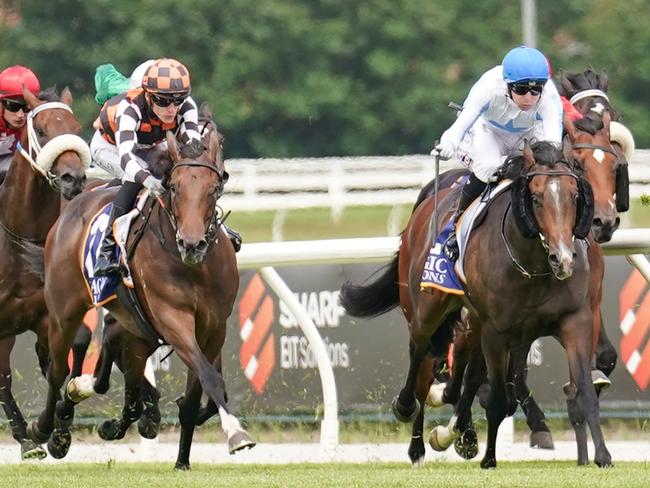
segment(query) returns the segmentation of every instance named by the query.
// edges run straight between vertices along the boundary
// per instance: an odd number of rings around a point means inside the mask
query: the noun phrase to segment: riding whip
[[[437,237],[438,229],[438,179],[439,175],[440,155],[440,150],[434,149],[434,206],[431,220],[430,221],[430,228],[429,230],[431,238],[431,242],[432,246],[434,245]],[[437,139],[434,144],[434,148],[437,147],[439,142]]]

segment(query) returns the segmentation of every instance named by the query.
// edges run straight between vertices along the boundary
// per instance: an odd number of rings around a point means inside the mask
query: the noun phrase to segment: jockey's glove
[[[163,185],[161,180],[156,178],[152,175],[148,175],[143,182],[143,186],[152,194],[157,197],[162,195],[165,191],[165,187]]]
[[[441,140],[439,144],[431,151],[431,155],[436,156],[434,155],[439,155],[440,159],[445,160],[449,160],[454,156],[455,152],[455,148],[453,144],[445,140]]]

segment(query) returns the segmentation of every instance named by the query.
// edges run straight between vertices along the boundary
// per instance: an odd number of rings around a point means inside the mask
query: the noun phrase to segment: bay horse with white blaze
[[[405,384],[393,403],[393,411],[401,421],[420,420],[421,410],[431,379],[430,363],[424,361],[445,331],[457,318],[457,313],[464,304],[470,312],[473,330],[479,337],[490,384],[488,414],[488,443],[481,467],[496,467],[496,431],[504,416],[515,409],[514,396],[506,388],[509,350],[543,335],[557,335],[567,351],[570,369],[569,410],[579,441],[583,441],[584,419],[588,422],[596,448],[596,464],[610,466],[611,458],[605,446],[599,423],[598,403],[590,378],[590,360],[592,333],[592,316],[586,244],[573,238],[584,238],[589,231],[593,214],[593,196],[579,172],[551,143],[537,143],[531,148],[526,144],[523,156],[512,158],[508,166],[510,176],[514,178],[509,199],[507,192],[500,194],[490,206],[483,222],[470,237],[465,255],[466,295],[463,299],[435,289],[432,294],[420,292],[419,282],[431,241],[428,229],[434,203],[426,197],[415,209],[403,234],[400,249],[386,273],[367,286],[343,285],[341,295],[342,306],[355,315],[370,315],[391,307],[389,303],[396,291],[410,328],[410,367]],[[408,454],[415,463],[414,455],[424,454],[421,436],[417,441],[415,427]],[[454,198],[449,195],[439,202],[440,215],[448,215],[453,209]],[[579,448],[579,463],[586,463],[586,436],[585,449]],[[535,280],[521,273],[523,267]]]
[[[10,357],[17,335],[31,329],[37,336],[36,350],[41,370],[45,375],[48,362],[47,314],[41,281],[32,274],[23,253],[26,244],[44,244],[48,232],[59,215],[61,206],[83,190],[86,180],[85,171],[90,162],[90,153],[87,144],[79,137],[80,125],[71,111],[72,97],[70,92],[66,87],[59,98],[53,89],[43,92],[40,99],[27,90],[22,91],[30,110],[25,128],[0,190],[0,293],[0,401],[9,420],[13,436],[21,445],[22,458],[43,458],[46,454],[44,450],[27,437],[26,423],[11,392],[12,382]]]
[[[137,297],[154,331],[170,345],[189,369],[185,396],[180,408],[181,437],[176,469],[188,469],[191,443],[203,391],[218,407],[222,428],[227,434],[230,453],[255,445],[226,405],[224,378],[212,364],[218,356],[225,340],[226,321],[232,311],[239,283],[239,278],[234,249],[222,230],[216,205],[228,176],[223,163],[221,137],[216,131],[205,134],[202,144],[179,145],[170,133],[167,138],[171,167],[165,182],[169,190],[161,202],[154,208],[129,261]],[[78,260],[78,253],[86,227],[94,215],[114,197],[114,190],[108,189],[83,194],[69,205],[48,237],[45,250],[45,294],[53,324],[50,330],[51,361],[48,377],[50,387],[45,409],[27,431],[37,442],[47,439],[55,427],[71,425],[74,413],[74,401],[79,401],[92,392],[83,391],[83,382],[70,382],[65,400],[60,401],[60,390],[68,372],[65,358],[81,318],[92,304],[84,283]],[[138,328],[128,310],[117,299],[105,306],[124,328],[123,340],[125,377],[125,405],[122,418],[109,423],[107,431],[122,431],[141,416],[142,406],[140,391],[146,358],[157,348]]]

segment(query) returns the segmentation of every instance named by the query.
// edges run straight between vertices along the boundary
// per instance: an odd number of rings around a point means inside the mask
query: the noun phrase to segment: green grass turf
[[[450,487],[496,487],[557,488],[561,487],[598,488],[638,488],[650,486],[650,466],[646,463],[620,463],[610,469],[599,469],[593,464],[578,468],[574,462],[500,462],[496,470],[481,470],[477,461],[452,463],[429,463],[420,469],[414,469],[407,463],[259,465],[215,465],[197,464],[188,472],[175,472],[172,465],[148,463],[64,464],[51,465],[25,464],[0,467],[1,486],[16,487],[64,487],[123,488],[132,486],[143,487],[187,488],[192,487],[303,487],[307,488],[334,487],[402,487],[407,488],[427,486],[439,488]]]

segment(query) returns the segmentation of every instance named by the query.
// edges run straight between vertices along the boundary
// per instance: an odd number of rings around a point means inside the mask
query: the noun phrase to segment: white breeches
[[[503,131],[498,131],[491,128],[487,122],[478,119],[472,128],[469,143],[468,152],[472,162],[471,169],[478,179],[486,183],[494,173],[514,151],[523,149],[523,144],[525,138],[530,140],[534,137],[540,137],[535,128],[523,133],[510,133]]]
[[[125,174],[121,167],[119,153],[117,147],[104,139],[98,129],[92,139],[90,145],[90,149],[93,162],[99,167],[107,172],[115,178],[118,178],[124,181],[133,181],[125,177]]]

